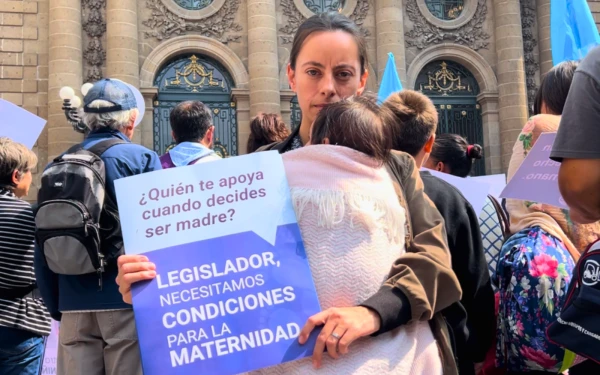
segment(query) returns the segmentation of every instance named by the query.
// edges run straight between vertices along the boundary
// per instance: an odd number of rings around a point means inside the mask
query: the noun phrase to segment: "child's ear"
[[[324,138],[322,142],[322,144],[324,144],[329,145],[330,143],[330,142],[329,138]]]

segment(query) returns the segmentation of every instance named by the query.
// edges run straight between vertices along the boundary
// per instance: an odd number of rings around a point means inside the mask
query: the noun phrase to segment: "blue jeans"
[[[0,374],[5,375],[39,375],[43,359],[44,345],[44,337],[28,331],[4,327],[0,327]]]

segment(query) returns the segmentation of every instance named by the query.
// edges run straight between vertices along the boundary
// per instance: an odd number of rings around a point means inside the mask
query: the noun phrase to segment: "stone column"
[[[242,155],[247,154],[247,144],[250,133],[250,128],[249,123],[252,116],[250,112],[250,105],[251,99],[249,90],[245,89],[232,89],[232,100],[234,100],[236,104],[237,122],[238,126],[237,130],[238,144],[238,155]]]
[[[376,12],[377,48],[377,67],[379,82],[380,84],[388,59],[388,53],[393,52],[397,71],[404,88],[406,85],[406,74],[405,51],[403,17],[403,4],[402,0],[375,0]]]
[[[106,36],[107,40],[106,73],[107,78],[117,78],[134,86],[139,88],[139,70],[138,37],[137,0],[107,0],[106,12],[107,24],[107,29]]]
[[[280,114],[279,70],[276,13],[276,0],[247,0],[248,32],[248,67],[250,79],[249,85],[250,99],[250,115],[254,116],[261,111]],[[245,147],[240,143],[239,148],[241,152]]]
[[[285,124],[290,128],[292,127],[291,118],[291,101],[296,95],[296,93],[289,89],[281,90],[281,117]]]
[[[69,86],[73,88],[77,95],[81,97],[80,89],[82,84],[82,39],[81,0],[49,0],[49,18],[48,43],[49,48],[48,65],[48,161],[82,140],[82,135],[74,131],[61,109],[62,101],[59,96],[60,89],[64,86]]]
[[[537,16],[539,48],[540,70],[541,77],[553,67],[551,47],[550,30],[550,0],[537,0]]]
[[[527,121],[528,115],[522,31],[521,26],[520,4],[519,0],[493,0],[494,7],[497,62],[496,70],[498,79],[499,101],[500,136],[502,155],[502,162],[503,170],[507,170],[512,152],[513,146],[522,128]]]
[[[502,173],[502,164],[499,121],[498,110],[498,97],[497,93],[483,92],[477,96],[477,102],[481,107],[481,111],[483,127],[485,163],[486,167],[486,174],[498,174]]]

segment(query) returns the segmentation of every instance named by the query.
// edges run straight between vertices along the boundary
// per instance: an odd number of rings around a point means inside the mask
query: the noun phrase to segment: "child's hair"
[[[433,134],[435,134],[438,121],[438,113],[433,103],[428,97],[421,93],[411,90],[404,90],[393,94],[383,103],[383,107],[389,109],[393,116],[393,122],[391,126],[393,134],[393,149],[405,152],[415,157],[420,152]]]
[[[34,169],[37,165],[38,159],[35,153],[22,144],[14,141],[7,137],[0,137],[0,187],[9,188],[14,188],[14,184],[12,180],[13,174],[15,170],[20,174],[26,173]]]
[[[430,155],[430,159],[435,163],[440,162],[444,163],[450,170],[450,174],[460,177],[467,177],[471,171],[473,159],[481,159],[483,155],[482,147],[478,144],[470,145],[465,138],[456,134],[442,134],[436,137],[433,149]]]
[[[383,163],[390,156],[392,141],[390,128],[389,111],[379,107],[375,101],[368,97],[356,96],[327,106],[320,111],[312,126],[310,144],[324,144],[326,138],[331,145],[344,146],[366,154]]]
[[[260,112],[257,116],[252,119],[250,123],[250,134],[247,146],[247,153],[252,153],[261,147],[275,142],[279,142],[285,140],[289,136],[290,132],[288,128],[279,115],[276,114]]]

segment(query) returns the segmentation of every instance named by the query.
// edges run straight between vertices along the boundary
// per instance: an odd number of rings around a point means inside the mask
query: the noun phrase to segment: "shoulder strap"
[[[118,138],[112,138],[110,139],[98,142],[87,150],[88,151],[100,157],[110,148],[118,144],[122,144],[126,143],[126,142]]]
[[[488,195],[488,198],[491,202],[494,207],[498,217],[501,227],[504,239],[507,240],[510,236],[510,222],[506,213],[504,209],[501,205],[493,195]]]

